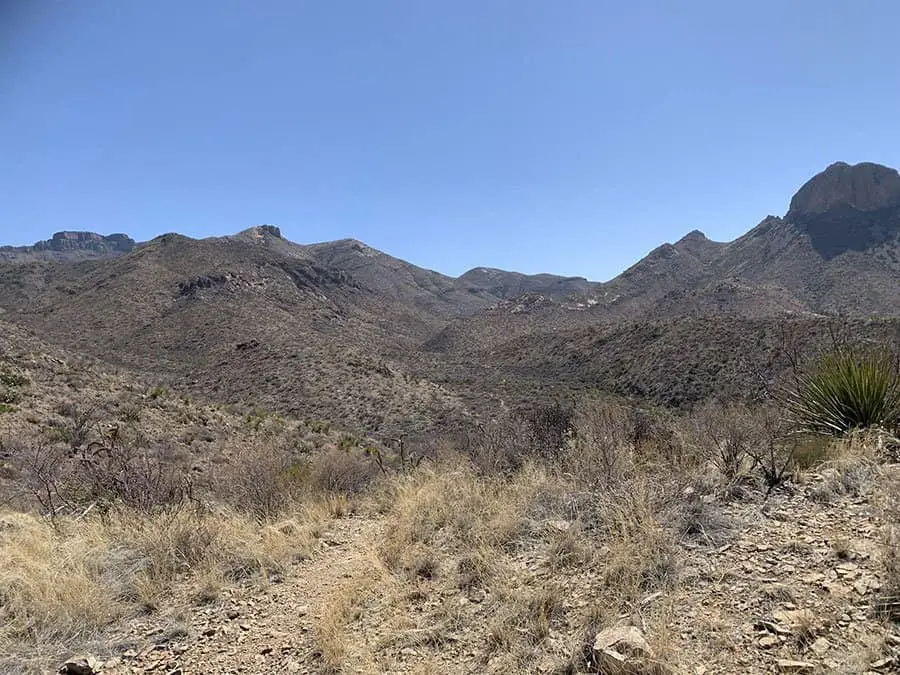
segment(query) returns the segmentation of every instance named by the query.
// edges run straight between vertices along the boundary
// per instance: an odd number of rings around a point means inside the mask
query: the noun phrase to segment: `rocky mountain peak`
[[[800,222],[839,207],[850,207],[861,212],[870,212],[900,206],[900,174],[894,169],[874,163],[861,163],[852,165],[842,162],[836,162],[804,184],[792,199],[786,219],[790,222]]]
[[[242,238],[260,240],[270,238],[283,239],[280,229],[277,226],[264,224],[251,227],[239,233],[237,236]]]
[[[136,242],[125,234],[118,233],[104,236],[93,232],[81,231],[61,231],[54,234],[51,239],[38,242],[33,246],[35,251],[55,251],[59,252],[77,250],[129,252],[135,247]]]
[[[785,220],[807,235],[816,251],[827,260],[847,252],[871,250],[884,245],[892,245],[900,235],[900,174],[894,169],[874,163],[849,164],[838,162],[830,166],[803,185],[793,198]]]

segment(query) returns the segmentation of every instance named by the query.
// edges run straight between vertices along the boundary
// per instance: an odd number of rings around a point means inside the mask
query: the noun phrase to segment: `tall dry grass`
[[[310,508],[293,516],[261,526],[252,517],[224,509],[213,512],[182,509],[150,515],[133,511],[118,511],[102,519],[59,519],[55,525],[35,515],[11,512],[0,514],[0,642],[6,654],[55,653],[55,646],[76,644],[93,637],[116,620],[157,606],[176,597],[214,599],[217,588],[234,580],[252,578],[262,581],[312,552],[316,534],[327,514],[324,508]]]

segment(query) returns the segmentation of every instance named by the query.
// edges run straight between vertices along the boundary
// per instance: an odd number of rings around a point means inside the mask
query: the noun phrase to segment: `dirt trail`
[[[134,625],[133,641],[145,643],[138,649],[133,649],[118,663],[108,661],[101,670],[102,674],[147,673],[171,673],[221,675],[236,673],[317,673],[322,671],[313,637],[313,629],[330,610],[330,598],[339,586],[367,573],[372,558],[371,546],[379,540],[381,522],[368,518],[348,518],[332,521],[312,557],[290,570],[284,579],[274,577],[266,588],[251,587],[225,590],[223,599],[212,607],[196,609],[184,626],[168,639],[172,629]]]

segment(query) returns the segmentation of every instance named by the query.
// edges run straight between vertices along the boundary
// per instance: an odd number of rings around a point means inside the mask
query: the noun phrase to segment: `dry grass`
[[[60,520],[56,527],[36,516],[9,512],[0,517],[0,643],[7,654],[54,653],[59,645],[75,644],[96,636],[117,619],[165,604],[174,604],[178,596],[209,602],[221,586],[239,579],[255,578],[264,582],[266,575],[283,569],[311,553],[317,523],[327,517],[324,509],[316,508],[287,519],[260,527],[252,518],[225,510],[212,513],[184,509],[150,516],[125,511],[103,519]]]
[[[615,407],[604,407],[603,414],[590,420],[590,427],[559,456],[548,461],[524,464],[518,471],[502,476],[484,475],[481,465],[458,461],[432,465],[396,479],[382,497],[387,526],[377,550],[380,559],[399,590],[384,596],[371,621],[400,636],[415,626],[416,635],[444,636],[455,633],[453,626],[463,626],[468,653],[480,655],[476,668],[489,672],[528,672],[552,662],[562,668],[572,657],[552,636],[579,632],[592,616],[614,617],[640,609],[640,601],[656,590],[674,588],[678,573],[679,506],[681,482],[659,475],[656,468],[634,460],[634,440],[626,433],[631,420]],[[410,598],[419,598],[430,611],[410,607]],[[665,633],[651,621],[659,639]],[[435,609],[433,598],[442,598]]]

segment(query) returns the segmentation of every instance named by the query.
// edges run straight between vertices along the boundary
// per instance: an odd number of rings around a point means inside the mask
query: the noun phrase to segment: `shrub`
[[[792,421],[798,428],[819,433],[840,435],[855,429],[879,426],[891,429],[900,424],[900,371],[898,367],[898,354],[893,350],[883,347],[851,346],[837,346],[824,355],[808,371],[796,373],[794,385],[784,394],[786,407]]]
[[[552,405],[540,406],[522,416],[527,431],[528,451],[546,458],[556,458],[565,447],[573,427],[575,415],[573,408],[562,407],[558,402]]]
[[[242,511],[252,514],[259,522],[273,519],[284,511],[299,491],[304,478],[299,453],[284,443],[260,441],[257,445],[242,453],[223,475],[218,476],[220,486],[224,487],[229,501]]]
[[[747,407],[738,405],[725,406],[721,404],[711,402],[698,410],[691,418],[693,433],[696,437],[696,442],[703,448],[703,454],[709,456],[726,479],[733,480],[744,474],[747,470],[751,461],[751,451],[760,442],[759,435],[760,426],[752,413]]]
[[[635,446],[634,439],[634,426],[630,410],[624,406],[605,400],[588,400],[578,409],[574,422],[575,432],[572,436],[561,462],[563,470],[574,478],[576,482],[590,489],[594,489],[619,484],[633,467]]]

